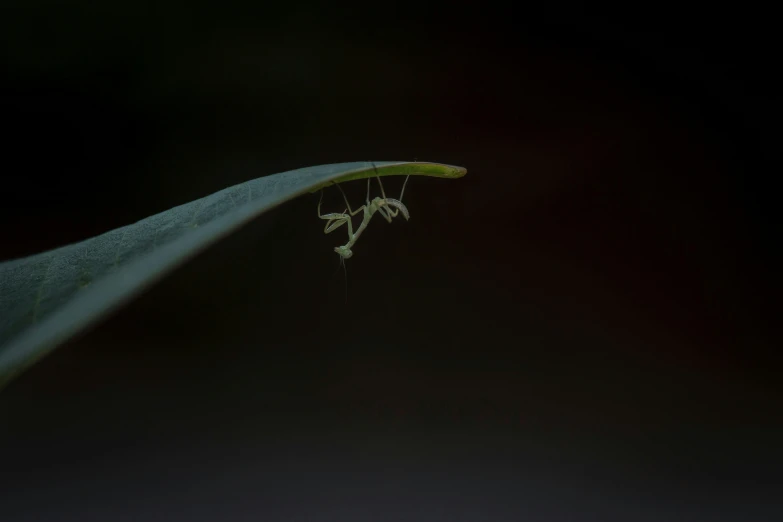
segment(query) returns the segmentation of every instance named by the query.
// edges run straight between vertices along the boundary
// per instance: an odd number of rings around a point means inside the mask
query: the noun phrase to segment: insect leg
[[[350,216],[344,212],[342,213],[335,213],[321,214],[321,207],[323,195],[323,190],[322,190],[317,209],[318,217],[327,220],[327,222],[324,228],[324,233],[327,234],[335,230],[344,224],[348,224],[348,230],[349,240],[353,237],[352,221]]]
[[[400,202],[402,202],[404,191],[405,189],[410,176],[411,175],[407,175],[403,185],[399,199]]]
[[[382,200],[383,198],[385,201],[386,197],[385,192],[381,181],[380,176],[376,176],[377,179],[380,186],[382,196]],[[376,171],[377,173],[377,170]]]
[[[347,207],[347,209],[351,216],[354,216],[364,209],[365,207],[364,205],[356,209],[355,211],[351,209],[351,208],[348,202],[347,197],[342,189],[339,184],[335,184],[340,191],[341,192]]]
[[[347,214],[339,214],[335,213],[324,216],[324,220],[329,216],[331,216],[328,221],[324,229],[324,233],[328,234],[335,230],[344,224],[349,224],[349,229],[351,221]],[[349,231],[349,238],[351,232]]]

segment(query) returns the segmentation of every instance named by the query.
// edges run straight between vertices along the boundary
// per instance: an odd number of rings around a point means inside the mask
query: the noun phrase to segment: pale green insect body
[[[347,209],[342,213],[321,214],[320,210],[323,197],[322,191],[318,206],[318,218],[328,220],[323,232],[327,234],[335,230],[344,224],[348,227],[348,242],[344,245],[333,248],[343,260],[352,257],[353,253],[351,249],[368,225],[372,217],[378,212],[389,223],[401,213],[406,220],[410,220],[410,214],[407,208],[401,201],[409,176],[407,176],[401,192],[400,199],[388,198],[386,196],[379,176],[376,176],[382,192],[382,197],[377,197],[372,200],[369,199],[370,187],[370,177],[368,181],[366,204],[352,211],[343,190],[337,185],[343,196]],[[362,222],[357,229],[353,231],[352,217],[359,213],[363,212]]]

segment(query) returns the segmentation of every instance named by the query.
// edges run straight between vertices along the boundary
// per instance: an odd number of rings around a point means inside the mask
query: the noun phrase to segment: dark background
[[[783,460],[781,354],[773,339],[778,198],[768,177],[779,171],[779,89],[772,17],[727,10],[587,13],[560,6],[545,12],[386,5],[346,17],[338,6],[191,4],[5,2],[0,18],[3,179],[0,260],[22,256],[85,239],[255,177],[330,162],[415,159],[465,166],[469,175],[457,181],[412,177],[405,195],[411,221],[372,222],[347,264],[347,290],[333,247],[345,242],[344,232],[323,236],[314,196],[301,197],[273,210],[195,259],[106,321],[39,363],[0,394],[0,520],[27,520],[666,520],[780,521]],[[325,211],[342,211],[339,194],[327,191]],[[362,182],[345,185],[352,202],[364,199]],[[392,178],[385,186],[396,195],[402,182]]]

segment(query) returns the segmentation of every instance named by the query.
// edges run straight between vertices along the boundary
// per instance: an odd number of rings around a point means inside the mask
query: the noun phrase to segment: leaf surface
[[[304,168],[251,180],[87,240],[24,258],[0,263],[0,388],[25,369],[73,336],[112,312],[188,259],[262,213],[300,195],[336,183],[375,176],[376,172],[370,162],[353,162]],[[448,178],[462,177],[466,172],[464,168],[434,163],[411,162],[375,162],[378,175],[424,175]]]

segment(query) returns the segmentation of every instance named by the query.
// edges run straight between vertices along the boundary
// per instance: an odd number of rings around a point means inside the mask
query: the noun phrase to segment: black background
[[[64,346],[26,373],[0,394],[0,520],[737,520],[781,520],[781,355],[773,340],[778,211],[770,175],[781,170],[776,42],[770,16],[729,11],[584,12],[560,5],[545,12],[382,5],[346,16],[339,6],[192,4],[5,2],[2,11],[2,260],[79,241],[252,178],[312,165],[350,161],[421,160],[465,166],[469,175],[457,181],[413,177],[405,194],[411,221],[373,222],[347,262],[347,286],[332,248],[344,242],[343,231],[325,237],[312,195],[274,209],[189,263],[102,324]],[[327,190],[325,211],[342,211],[339,195]],[[364,199],[362,182],[345,185],[352,201]],[[402,180],[385,184],[395,194]]]

